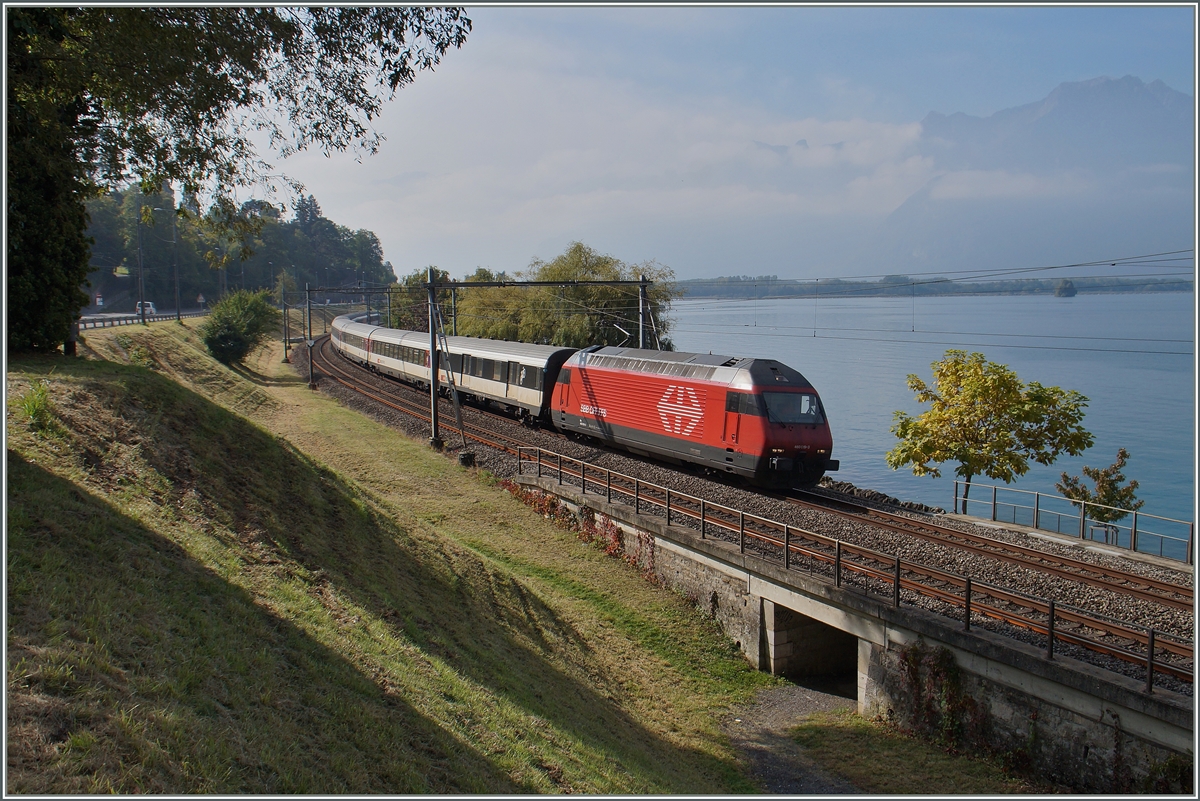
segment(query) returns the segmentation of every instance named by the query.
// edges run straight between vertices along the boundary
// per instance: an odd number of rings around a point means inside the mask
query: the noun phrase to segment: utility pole
[[[311,294],[309,285],[306,281],[306,301],[307,333],[306,342],[308,349],[309,385],[309,389],[316,389],[313,380],[313,359],[312,352],[314,344],[314,340],[312,336],[311,313]]]
[[[175,305],[177,322],[181,322],[181,303],[179,277],[177,259],[177,211],[173,202],[172,215],[172,256],[175,291]]]
[[[648,310],[647,285],[644,273],[639,278],[639,349],[644,349],[646,346],[646,315]]]
[[[452,325],[453,335],[458,337],[457,326],[457,288],[451,288],[452,296],[452,318],[453,316]]]
[[[444,444],[439,436],[438,417],[438,358],[435,314],[436,304],[436,289],[434,283],[434,269],[431,265],[428,269],[428,311],[430,342],[430,363],[431,437],[428,444],[436,450],[442,450]]]
[[[176,317],[177,322],[181,322],[180,303],[180,295],[179,280],[177,262],[177,233],[175,208],[170,210],[172,213],[172,260],[174,280]],[[153,211],[168,211],[166,209],[155,207]]]
[[[139,314],[141,324],[146,325],[146,321],[144,291],[144,283],[143,276],[144,272],[143,261],[142,235],[141,230],[141,207],[139,207],[136,225],[137,231],[138,263],[138,282]]]

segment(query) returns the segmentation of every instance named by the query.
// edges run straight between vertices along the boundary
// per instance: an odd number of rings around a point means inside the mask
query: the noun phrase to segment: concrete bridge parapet
[[[526,488],[555,496],[581,518],[591,518],[622,531],[625,554],[712,615],[755,668],[786,676],[857,673],[857,709],[861,715],[890,717],[903,727],[918,728],[923,717],[947,711],[929,709],[929,692],[951,693],[962,701],[958,720],[941,722],[959,732],[966,746],[1018,756],[1040,775],[1084,791],[1106,793],[1139,790],[1165,765],[1191,764],[1194,752],[1193,699],[1159,689],[1148,695],[1139,682],[1070,658],[1046,659],[1041,649],[979,629],[964,630],[961,625],[922,609],[893,604],[740,550],[736,545],[700,537],[694,529],[667,524],[663,518],[636,514],[632,508],[548,479],[519,475],[515,480]],[[943,687],[930,686],[940,675]]]

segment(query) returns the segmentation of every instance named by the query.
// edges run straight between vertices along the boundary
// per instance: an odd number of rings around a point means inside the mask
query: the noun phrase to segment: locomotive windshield
[[[767,409],[768,419],[772,422],[787,424],[820,424],[824,422],[820,405],[816,395],[804,393],[764,392],[762,395]]]

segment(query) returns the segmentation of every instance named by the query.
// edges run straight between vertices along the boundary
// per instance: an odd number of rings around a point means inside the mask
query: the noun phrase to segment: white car
[[[137,302],[135,310],[135,314],[140,316],[144,308],[146,316],[156,315],[157,313],[155,306],[153,302]]]

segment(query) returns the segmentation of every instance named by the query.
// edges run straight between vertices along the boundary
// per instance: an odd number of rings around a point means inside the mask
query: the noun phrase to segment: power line
[[[933,344],[937,345],[979,348],[985,347],[1048,350],[1075,352],[1122,353],[1138,354],[1193,356],[1193,351],[1164,351],[1137,349],[1099,348],[1090,348],[1070,346],[1045,346],[998,343],[970,343],[947,341],[933,341],[927,340],[862,337],[848,337],[824,335],[815,335],[811,337],[803,337],[793,334],[772,334],[760,328],[752,328],[745,332],[736,332],[756,336],[798,339],[810,338],[889,343],[896,344]],[[676,327],[672,329],[674,333],[704,333],[718,335],[728,335],[735,332]],[[988,334],[982,336],[994,336]]]
[[[999,275],[1058,270],[1079,267],[1106,266],[1121,266],[1125,264],[1134,264],[1159,257],[1193,253],[1193,248],[1179,250],[1064,264],[1012,269],[998,272],[995,268],[969,270],[936,271],[904,274],[904,277],[931,275],[939,276],[992,274]],[[785,279],[778,281],[801,282],[827,280],[861,280],[871,278],[884,278],[897,274],[891,273],[850,276],[830,276],[800,279]],[[730,282],[717,279],[700,279],[692,283],[702,283],[722,284]],[[751,283],[767,276],[759,276],[738,283]],[[1173,261],[1188,260],[1191,256],[1177,256]]]
[[[1170,343],[1190,344],[1192,340],[1182,339],[1091,336],[1054,335],[1042,334],[1017,334],[963,331],[920,330],[915,333],[954,336],[972,336],[1047,339],[1063,339],[1097,341]],[[713,326],[733,329],[731,333],[743,328],[755,330],[790,330],[813,331],[813,326],[796,326],[776,325],[754,326],[742,324],[731,324],[727,325],[708,323]],[[913,333],[896,329],[868,328],[856,328],[817,326],[816,331],[862,332],[871,333]],[[717,330],[708,333],[719,333]]]

